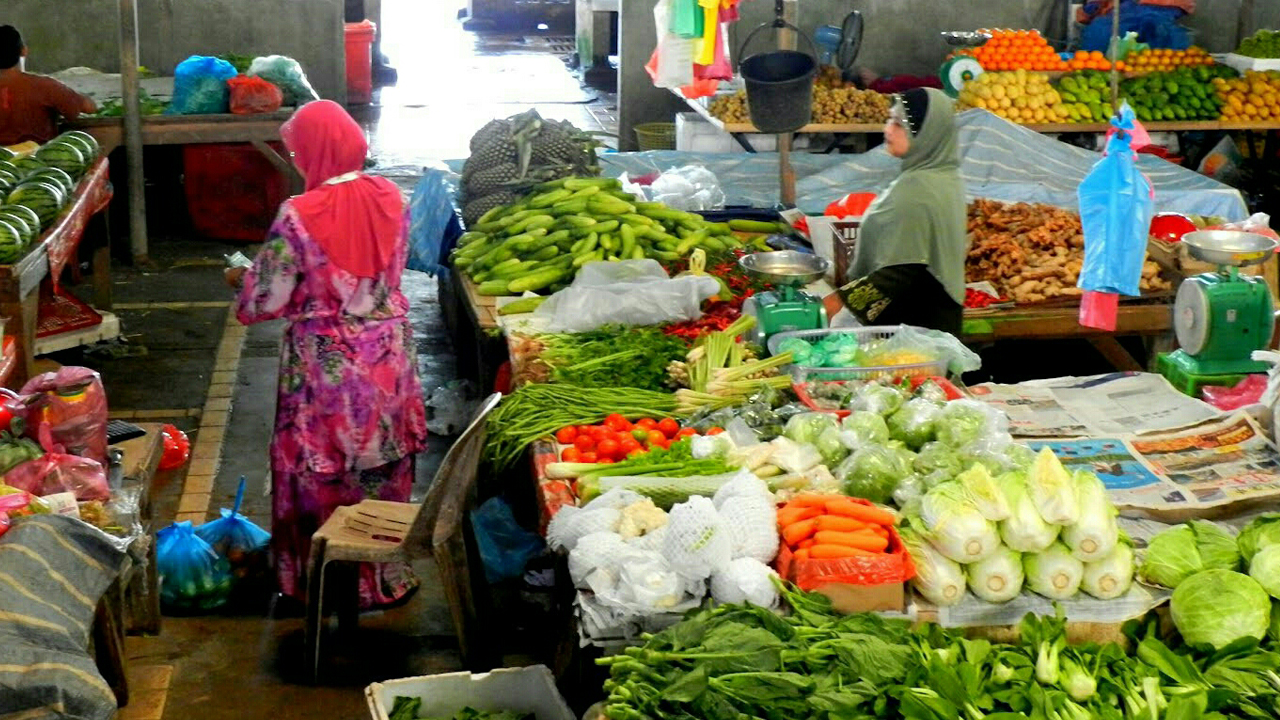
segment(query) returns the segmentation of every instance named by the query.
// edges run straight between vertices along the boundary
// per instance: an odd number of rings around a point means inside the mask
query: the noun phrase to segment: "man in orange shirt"
[[[73,120],[82,113],[96,113],[97,107],[93,100],[76,92],[53,78],[25,72],[23,68],[27,50],[18,30],[10,25],[0,26],[0,145],[12,145],[27,141],[46,142],[56,136],[59,117]]]

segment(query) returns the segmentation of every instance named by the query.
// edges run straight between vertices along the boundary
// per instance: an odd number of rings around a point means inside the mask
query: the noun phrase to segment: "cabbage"
[[[850,404],[850,409],[856,411],[862,410],[874,413],[884,417],[890,416],[903,406],[904,400],[902,393],[898,390],[878,383],[867,383],[858,390]]]
[[[956,480],[964,489],[970,501],[987,520],[998,521],[1003,520],[1009,517],[1010,509],[1007,501],[996,482],[987,469],[981,465],[976,465],[957,476]]]
[[[923,399],[914,399],[907,402],[896,412],[889,416],[887,421],[891,438],[902,442],[915,451],[935,438],[935,422],[942,408],[936,403]]]
[[[1076,594],[1082,581],[1084,569],[1083,563],[1074,557],[1066,546],[1057,541],[1041,553],[1023,555],[1027,586],[1033,591],[1051,599],[1061,600],[1070,598]]]
[[[814,444],[821,456],[823,464],[833,468],[850,453],[849,449],[841,442],[841,431],[833,426],[822,432]]]
[[[1254,579],[1273,597],[1280,599],[1280,543],[1267,546],[1255,554],[1249,566],[1249,575]]]
[[[1173,622],[1186,643],[1192,646],[1211,646],[1216,651],[1239,639],[1249,637],[1261,640],[1266,636],[1270,622],[1271,600],[1266,591],[1257,581],[1247,575],[1223,569],[1212,569],[1195,574],[1183,581],[1174,591],[1171,601],[1171,614]]]
[[[1022,559],[1020,554],[1004,546],[1000,546],[990,557],[967,566],[966,571],[969,588],[980,598],[989,602],[1002,603],[1011,600],[1020,593],[1024,579]]]
[[[788,352],[792,354],[792,360],[794,364],[804,366],[810,366],[814,349],[812,345],[804,339],[797,337],[783,339],[778,345],[776,354],[780,355]]]
[[[968,467],[976,463],[985,466],[994,476],[1015,468],[1008,458],[1008,451],[1013,445],[1013,438],[1007,433],[1000,433],[983,437],[956,450],[957,456],[964,467]]]
[[[1081,586],[1083,591],[1096,598],[1105,600],[1119,597],[1127,593],[1131,586],[1134,572],[1134,554],[1131,545],[1124,539],[1115,544],[1110,553],[1097,561],[1085,563]]]
[[[1227,530],[1210,521],[1194,519],[1188,522],[1195,535],[1197,548],[1201,557],[1204,569],[1222,569],[1235,571],[1241,568],[1241,558],[1236,539]]]
[[[1238,548],[1245,563],[1251,562],[1255,554],[1268,545],[1280,544],[1280,513],[1267,513],[1257,517],[1251,521],[1243,528],[1238,537]]]
[[[962,566],[939,552],[922,534],[914,522],[907,522],[899,527],[899,533],[902,541],[909,554],[915,569],[915,574],[911,582],[920,595],[933,604],[940,606],[947,606],[957,604],[964,598],[965,586],[965,573]]]
[[[999,537],[996,524],[987,519],[973,506],[963,488],[955,481],[940,484],[927,492],[921,500],[920,515],[927,529],[929,538],[938,550],[954,561],[964,563],[976,562],[987,558],[1000,547]]]
[[[829,429],[838,429],[838,424],[834,416],[828,413],[810,412],[795,415],[787,421],[783,433],[786,438],[799,443],[817,444],[818,438]]]
[[[1239,556],[1234,537],[1212,522],[1201,520],[1192,520],[1185,524],[1167,529],[1153,537],[1149,543],[1140,570],[1140,576],[1147,582],[1175,589],[1187,578],[1204,570],[1214,569],[1235,570],[1239,568]]]
[[[1020,552],[1040,552],[1047,548],[1057,539],[1060,527],[1044,521],[1028,494],[1025,473],[1005,473],[997,481],[1009,505],[1009,517],[1000,522],[999,528],[1001,537],[1006,545]]]
[[[888,503],[900,480],[910,473],[910,465],[905,463],[897,451],[887,446],[867,446],[853,453],[838,465],[833,472],[838,481],[842,483],[844,491],[847,495],[863,498],[878,503]]]
[[[1009,445],[1005,452],[1005,456],[1006,462],[1012,469],[1023,470],[1030,468],[1035,459],[1036,455],[1030,448],[1025,445],[1013,443]]]
[[[860,410],[853,412],[842,420],[841,426],[844,432],[842,436],[847,447],[851,450],[855,450],[865,445],[886,443],[889,439],[889,430],[885,421],[881,416],[869,411]]]
[[[1056,525],[1070,525],[1075,523],[1079,516],[1079,510],[1075,484],[1071,476],[1050,449],[1046,446],[1039,451],[1027,476],[1027,485],[1028,493],[1033,503],[1045,521]]]
[[[978,440],[993,432],[996,428],[998,415],[993,415],[996,411],[981,403],[969,400],[960,400],[947,403],[937,419],[937,440],[951,447],[958,448]]]
[[[928,489],[920,476],[912,474],[902,479],[899,483],[893,494],[894,503],[900,508],[906,507],[914,501],[919,500]]]
[[[939,442],[932,442],[924,445],[917,455],[913,464],[915,471],[923,475],[927,475],[936,471],[940,471],[946,475],[948,479],[953,478],[964,469],[953,449]]]
[[[1097,561],[1108,555],[1115,546],[1119,533],[1116,517],[1117,512],[1110,500],[1104,485],[1093,473],[1078,471],[1073,475],[1076,485],[1077,497],[1080,513],[1076,523],[1062,529],[1062,538],[1075,557],[1085,562]]]

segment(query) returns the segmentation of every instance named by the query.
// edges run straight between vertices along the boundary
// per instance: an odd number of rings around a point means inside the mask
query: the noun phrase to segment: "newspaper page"
[[[1062,378],[1011,385],[983,384],[969,389],[973,398],[996,405],[1010,417],[1011,433],[1019,437],[1057,437],[1131,435],[1188,426],[1218,417],[1220,412],[1208,404],[1179,392],[1162,375],[1147,373],[1116,373],[1082,378]]]
[[[1025,590],[1017,597],[1006,603],[993,603],[982,600],[969,591],[957,605],[946,607],[935,607],[918,598],[916,604],[919,612],[936,611],[938,624],[947,627],[980,627],[1017,625],[1028,612],[1040,616],[1052,616],[1056,613],[1055,603],[1061,605],[1067,618],[1074,622],[1111,623],[1118,624],[1141,616],[1166,601],[1171,593],[1163,589],[1141,586],[1135,582],[1126,594],[1111,600],[1098,600],[1082,593],[1063,601],[1055,601]]]

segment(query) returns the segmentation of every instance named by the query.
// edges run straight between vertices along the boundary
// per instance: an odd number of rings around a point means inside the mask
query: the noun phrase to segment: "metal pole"
[[[779,162],[780,201],[786,208],[795,207],[796,193],[796,179],[790,156],[793,137],[792,133],[777,134],[777,147]],[[798,27],[797,3],[793,0],[777,0],[776,9],[781,11],[783,19]],[[799,42],[796,33],[786,28],[779,28],[777,41],[780,49],[787,50],[795,49]]]
[[[139,56],[136,0],[119,0],[120,57],[121,67],[123,115],[123,134],[126,153],[128,182],[127,188],[129,217],[130,246],[135,265],[148,263],[148,243],[146,216],[142,131],[139,103],[139,80],[138,76]]]
[[[1115,62],[1116,58],[1109,58],[1112,62],[1111,67],[1111,104],[1114,112],[1118,112],[1118,107],[1120,102],[1119,93],[1119,71],[1117,70]],[[1120,22],[1120,0],[1113,0],[1112,17],[1111,38],[1109,48],[1118,47],[1118,42]]]

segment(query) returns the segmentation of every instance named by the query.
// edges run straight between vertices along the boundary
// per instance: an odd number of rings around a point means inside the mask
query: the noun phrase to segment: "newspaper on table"
[[[1010,385],[984,384],[969,388],[972,398],[994,405],[1009,417],[1011,433],[1016,437],[1032,438],[1125,435],[1132,435],[1188,426],[1218,417],[1220,413],[1208,404],[1179,392],[1162,375],[1146,373],[1116,373],[1098,376],[1060,378]]]
[[[1067,618],[1074,622],[1118,624],[1143,615],[1166,601],[1171,594],[1168,590],[1143,586],[1134,583],[1124,596],[1107,600],[1099,600],[1082,593],[1068,600],[1055,601],[1024,590],[1019,596],[1006,603],[994,603],[983,600],[968,592],[958,604],[947,607],[935,607],[917,598],[914,604],[918,611],[936,613],[936,622],[943,627],[993,627],[1018,625],[1028,612],[1040,616],[1052,616],[1056,613],[1055,604],[1061,605]]]

